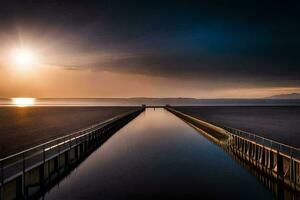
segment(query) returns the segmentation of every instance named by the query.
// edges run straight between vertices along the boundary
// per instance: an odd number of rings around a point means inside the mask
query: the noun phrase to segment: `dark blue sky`
[[[14,36],[21,32],[26,33],[31,32],[31,37],[42,40],[46,38],[52,41],[58,41],[56,54],[78,55],[103,54],[105,58],[94,56],[89,61],[71,62],[65,62],[60,59],[54,59],[49,62],[64,66],[68,69],[82,69],[105,70],[114,72],[143,74],[167,77],[176,77],[180,79],[198,79],[211,81],[212,79],[239,84],[254,85],[261,87],[277,86],[282,87],[300,87],[299,47],[300,43],[300,4],[295,1],[107,1],[28,1],[2,0],[0,8],[0,29],[3,34]]]

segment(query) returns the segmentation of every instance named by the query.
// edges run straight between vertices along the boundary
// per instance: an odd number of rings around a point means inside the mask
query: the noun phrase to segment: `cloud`
[[[291,65],[286,64],[284,61],[277,60],[277,64],[275,61],[263,60],[239,57],[221,56],[217,57],[205,55],[186,55],[142,54],[114,54],[110,55],[106,54],[105,56],[95,56],[86,63],[82,62],[77,65],[64,65],[67,70],[80,70],[109,71],[119,73],[130,73],[173,78],[190,80],[193,81],[197,80],[213,82],[217,80],[225,82],[230,82],[238,84],[264,86],[300,86],[300,74],[297,64]]]
[[[6,2],[7,9],[0,10],[1,19],[4,23],[0,25],[1,30],[5,30],[5,36],[11,36],[9,29],[16,24],[30,32],[35,32],[29,41],[39,41],[41,47],[47,48],[43,61],[47,64],[58,65],[67,70],[111,71],[116,73],[139,74],[190,81],[208,82],[213,85],[217,83],[234,85],[238,87],[242,85],[254,85],[258,87],[269,86],[300,86],[300,60],[298,56],[298,48],[300,44],[299,35],[300,31],[298,6],[287,3],[279,4],[275,2],[271,4],[246,2],[231,4],[201,3],[186,3],[166,1],[153,3],[142,1],[132,3],[124,2],[112,2],[106,3],[95,1],[88,3],[73,2],[67,3],[55,1],[49,3],[29,2],[20,4],[15,1]]]

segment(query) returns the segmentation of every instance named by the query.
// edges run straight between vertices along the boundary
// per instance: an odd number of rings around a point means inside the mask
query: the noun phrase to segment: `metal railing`
[[[295,158],[300,159],[300,148],[295,147],[270,139],[251,133],[234,128],[229,127],[215,124],[215,125],[220,127],[224,129],[230,133],[236,135],[245,139],[247,139],[257,143],[265,147],[267,147],[274,150]]]
[[[124,113],[109,119],[103,122],[93,125],[89,127],[58,138],[52,140],[33,147],[1,159],[0,160],[0,186],[2,186],[7,182],[37,166],[42,163],[58,155],[87,140],[91,137],[95,136],[97,130],[101,129],[109,129],[108,125],[121,118],[132,113],[137,112],[137,110]]]
[[[211,121],[204,121],[206,122],[213,125],[217,127],[219,127],[225,130],[230,134],[233,134],[238,136],[252,141],[263,146],[267,147],[280,152],[287,155],[288,156],[300,159],[300,148],[295,147],[270,139],[245,131],[234,128],[219,124],[216,123]],[[179,111],[175,109],[177,112],[181,112],[182,111]],[[189,115],[189,114],[182,112],[182,113]]]

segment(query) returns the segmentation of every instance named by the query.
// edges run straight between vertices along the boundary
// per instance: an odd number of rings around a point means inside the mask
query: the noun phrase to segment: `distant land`
[[[266,98],[256,99],[208,99],[186,98],[149,98],[145,97],[125,98],[37,98],[34,105],[41,106],[135,106],[143,104],[150,105],[164,105],[169,104],[175,106],[300,106],[300,98],[284,98],[279,95]],[[0,98],[0,106],[12,106],[12,101],[8,98]]]
[[[289,94],[284,94],[276,95],[268,97],[266,98],[269,99],[299,99],[300,101],[300,93],[291,93]]]

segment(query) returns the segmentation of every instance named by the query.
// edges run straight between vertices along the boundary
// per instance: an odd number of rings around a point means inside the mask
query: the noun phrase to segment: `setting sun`
[[[17,106],[20,107],[33,106],[35,102],[35,98],[12,98],[12,103]]]
[[[33,65],[37,63],[37,57],[35,53],[29,48],[27,48],[21,47],[23,48],[18,48],[14,49],[11,53],[11,57],[13,65],[17,67],[22,69],[26,69],[33,66]]]

